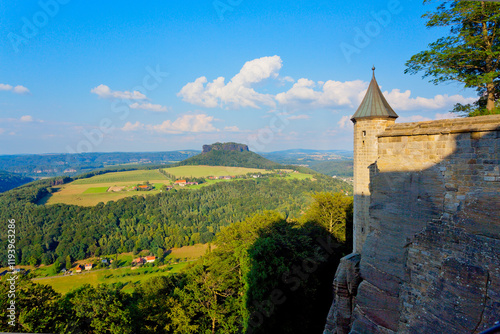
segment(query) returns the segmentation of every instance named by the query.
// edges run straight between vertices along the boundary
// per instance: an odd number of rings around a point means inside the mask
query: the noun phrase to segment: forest
[[[149,196],[136,196],[105,204],[101,203],[93,207],[84,207],[60,204],[52,205],[36,205],[37,201],[52,191],[52,186],[68,182],[71,178],[58,178],[38,181],[12,190],[0,195],[1,220],[16,219],[17,225],[16,264],[51,264],[58,260],[63,264],[68,254],[74,261],[92,256],[108,255],[125,252],[174,247],[210,242],[221,228],[235,222],[241,221],[254,214],[266,210],[275,210],[292,219],[298,218],[311,201],[310,194],[319,191],[336,192],[351,192],[350,186],[343,182],[316,173],[313,180],[290,180],[278,178],[267,178],[242,180],[220,183],[196,190],[176,190]],[[2,230],[0,246],[5,248],[7,244],[6,232]],[[6,253],[1,253],[0,262],[6,264]]]
[[[346,242],[346,225],[352,224],[352,198],[339,194],[319,193],[303,218],[298,220],[284,217],[281,213],[267,211],[222,228],[214,241],[212,250],[180,274],[155,277],[144,283],[131,294],[121,291],[121,284],[92,286],[86,285],[63,295],[57,293],[49,286],[36,284],[20,276],[17,281],[16,306],[19,312],[14,328],[8,325],[8,283],[4,279],[0,284],[0,331],[71,333],[305,333],[320,332],[331,302],[331,284],[339,259],[350,251],[350,242]],[[325,228],[320,209],[323,200],[330,201],[336,207],[341,207],[343,220],[337,222],[334,234]]]

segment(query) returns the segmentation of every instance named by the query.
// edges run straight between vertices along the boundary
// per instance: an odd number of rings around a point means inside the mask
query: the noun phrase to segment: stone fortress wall
[[[342,259],[334,281],[334,300],[324,333],[478,333],[500,320],[500,115],[469,118],[398,124],[388,119],[367,118],[356,120],[354,133],[355,139],[355,244],[353,254]]]

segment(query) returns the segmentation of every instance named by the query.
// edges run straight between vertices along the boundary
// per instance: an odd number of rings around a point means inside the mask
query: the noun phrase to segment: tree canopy
[[[500,3],[485,1],[443,1],[437,7],[435,11],[427,12],[423,17],[427,19],[426,27],[430,28],[437,27],[450,27],[450,35],[439,39],[429,45],[429,49],[414,55],[407,61],[405,73],[415,74],[424,71],[423,77],[431,77],[430,82],[436,84],[447,81],[457,81],[463,83],[466,88],[476,88],[479,98],[473,105],[457,104],[453,111],[462,112],[469,116],[500,113],[499,103],[500,93]],[[424,3],[429,3],[433,0],[424,0]]]

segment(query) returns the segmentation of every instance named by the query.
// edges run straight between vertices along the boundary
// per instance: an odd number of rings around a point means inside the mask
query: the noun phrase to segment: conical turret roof
[[[375,77],[374,73],[375,67],[373,67],[373,76],[365,96],[363,100],[358,108],[356,112],[351,119],[354,120],[361,118],[385,118],[383,117],[392,118],[398,118],[398,115],[394,111],[386,100],[381,91]]]

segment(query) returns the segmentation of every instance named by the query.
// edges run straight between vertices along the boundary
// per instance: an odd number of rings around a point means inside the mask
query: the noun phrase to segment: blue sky
[[[420,121],[451,117],[448,112],[454,104],[474,101],[476,93],[453,83],[436,86],[417,75],[404,74],[405,62],[414,54],[425,49],[429,43],[446,34],[444,29],[427,29],[421,15],[432,7],[417,1],[292,1],[211,0],[207,1],[95,1],[44,0],[38,1],[1,1],[0,9],[0,154],[136,151],[161,151],[185,149],[201,149],[201,145],[218,141],[234,141],[248,144],[255,151],[264,152],[296,148],[352,150],[352,126],[349,119],[359,104],[371,78],[371,67],[375,64],[377,80],[392,107],[400,116],[399,122]]]

